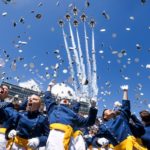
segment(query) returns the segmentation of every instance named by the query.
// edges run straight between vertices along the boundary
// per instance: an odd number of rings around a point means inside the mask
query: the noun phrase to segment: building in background
[[[9,87],[9,98],[7,99],[13,100],[17,95],[17,99],[21,101],[21,102],[26,99],[27,99],[27,97],[33,94],[39,95],[41,96],[44,94],[41,92],[39,92],[25,88],[19,86],[6,82],[3,81],[1,85],[5,85]],[[80,113],[86,115],[88,113],[89,109],[89,103],[85,102],[83,102],[81,101]],[[44,110],[44,104],[42,103],[43,104],[42,107]]]
[[[9,99],[11,99],[15,97],[17,94],[18,99],[22,101],[28,97],[29,96],[33,94],[40,95],[43,93],[35,91],[25,88],[15,85],[5,82],[1,82],[3,83],[0,85],[5,85],[9,87]]]

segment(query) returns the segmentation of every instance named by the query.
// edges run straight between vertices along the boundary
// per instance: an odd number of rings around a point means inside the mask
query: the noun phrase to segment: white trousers
[[[38,150],[45,150],[45,146],[41,147],[40,146]]]
[[[11,148],[11,150],[25,150],[27,149],[15,143],[14,142]]]
[[[1,133],[0,134],[0,150],[6,150],[6,148],[7,140],[5,138],[5,134]]]
[[[13,143],[11,150],[25,150],[27,149],[15,143]],[[45,150],[45,147],[40,147],[35,149],[33,150]],[[0,150],[1,150],[1,149],[0,148]]]
[[[63,140],[64,138],[64,132],[57,130],[51,130],[49,134],[46,146],[46,150],[64,150]],[[70,140],[69,150],[75,150],[75,147],[74,140],[72,137]]]
[[[107,149],[103,148],[102,148],[99,149],[102,150],[114,150],[110,148]],[[92,148],[92,150],[98,150],[98,148]],[[89,149],[88,148],[88,150],[89,150]]]
[[[75,149],[78,150],[86,150],[85,142],[82,135],[77,136],[74,140],[75,142]]]

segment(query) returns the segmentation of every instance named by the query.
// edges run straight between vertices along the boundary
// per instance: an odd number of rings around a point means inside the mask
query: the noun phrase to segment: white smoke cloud
[[[29,80],[24,82],[20,82],[19,85],[20,86],[24,88],[30,89],[35,91],[40,92],[41,90],[40,91],[40,86],[32,79]]]
[[[70,99],[74,99],[75,98],[75,94],[73,89],[67,85],[63,83],[58,83],[53,86],[51,91],[53,95],[57,97],[57,98],[64,99],[65,98]]]

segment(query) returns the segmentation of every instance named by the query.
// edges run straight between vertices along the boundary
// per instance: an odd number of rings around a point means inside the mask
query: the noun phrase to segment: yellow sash
[[[148,149],[144,147],[138,143],[137,139],[133,136],[128,136],[127,139],[126,139],[116,146],[115,145],[114,150],[133,150],[135,147],[135,150],[146,150]]]
[[[114,146],[111,144],[109,144],[108,147],[112,149],[113,150],[114,150]]]
[[[73,134],[73,138],[75,139],[77,136],[82,135],[84,134],[79,130],[75,131]]]
[[[5,134],[6,130],[6,128],[0,128],[0,133],[1,133]]]
[[[89,145],[88,150],[92,150],[93,148],[93,146],[91,145]],[[97,148],[97,150],[101,150],[101,148]]]
[[[27,149],[25,150],[33,150],[27,146],[28,142],[28,139],[24,139],[18,136],[13,137],[15,138],[9,140],[6,147],[8,149],[6,150],[11,150],[11,148],[13,144],[14,143],[15,143],[25,148]]]
[[[140,138],[136,138],[137,142],[141,145],[143,145],[142,140]]]
[[[69,147],[70,139],[73,133],[73,130],[71,126],[57,123],[52,124],[50,125],[50,129],[53,129],[63,131],[65,133],[64,136],[63,142],[64,146],[64,148],[65,150],[69,150]]]
[[[92,145],[89,145],[88,149],[91,150],[92,150],[93,146],[92,148]]]

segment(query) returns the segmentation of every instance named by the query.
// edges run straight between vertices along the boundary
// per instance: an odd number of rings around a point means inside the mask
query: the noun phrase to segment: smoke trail
[[[88,94],[89,92],[89,96],[92,96],[90,95],[91,93],[91,78],[92,80],[91,73],[91,64],[89,54],[88,43],[88,39],[87,35],[85,21],[84,24],[84,29],[85,41],[86,55],[87,62],[88,76],[88,80],[89,84],[88,85],[89,89]]]
[[[65,32],[63,28],[62,27],[63,36],[66,50],[69,62],[70,69],[72,80],[73,78],[73,84],[75,91],[76,94],[77,92],[77,84],[75,79],[75,75],[72,63],[72,59],[70,53],[67,41]]]
[[[78,54],[75,42],[73,33],[70,21],[69,22],[69,26],[71,38],[71,41],[72,45],[75,58],[76,65],[77,69],[77,74],[78,80],[80,83],[81,79],[81,68]]]
[[[96,98],[98,93],[97,78],[97,73],[96,62],[96,58],[95,53],[96,55],[95,46],[94,31],[93,27],[92,29],[92,60],[93,64],[92,77],[92,83],[93,97],[95,97]]]
[[[82,72],[82,76],[85,80],[86,78],[85,65],[84,64],[82,51],[81,46],[79,35],[78,30],[76,27],[76,32],[78,45],[79,52],[80,64]]]
[[[84,62],[83,57],[81,46],[80,39],[79,35],[78,28],[76,28],[76,33],[78,46],[79,52],[80,63],[81,69],[81,76],[83,81],[87,79],[86,75],[85,66]],[[87,85],[84,85],[84,83],[81,83],[82,87],[82,92],[87,95],[88,94],[88,90]]]

